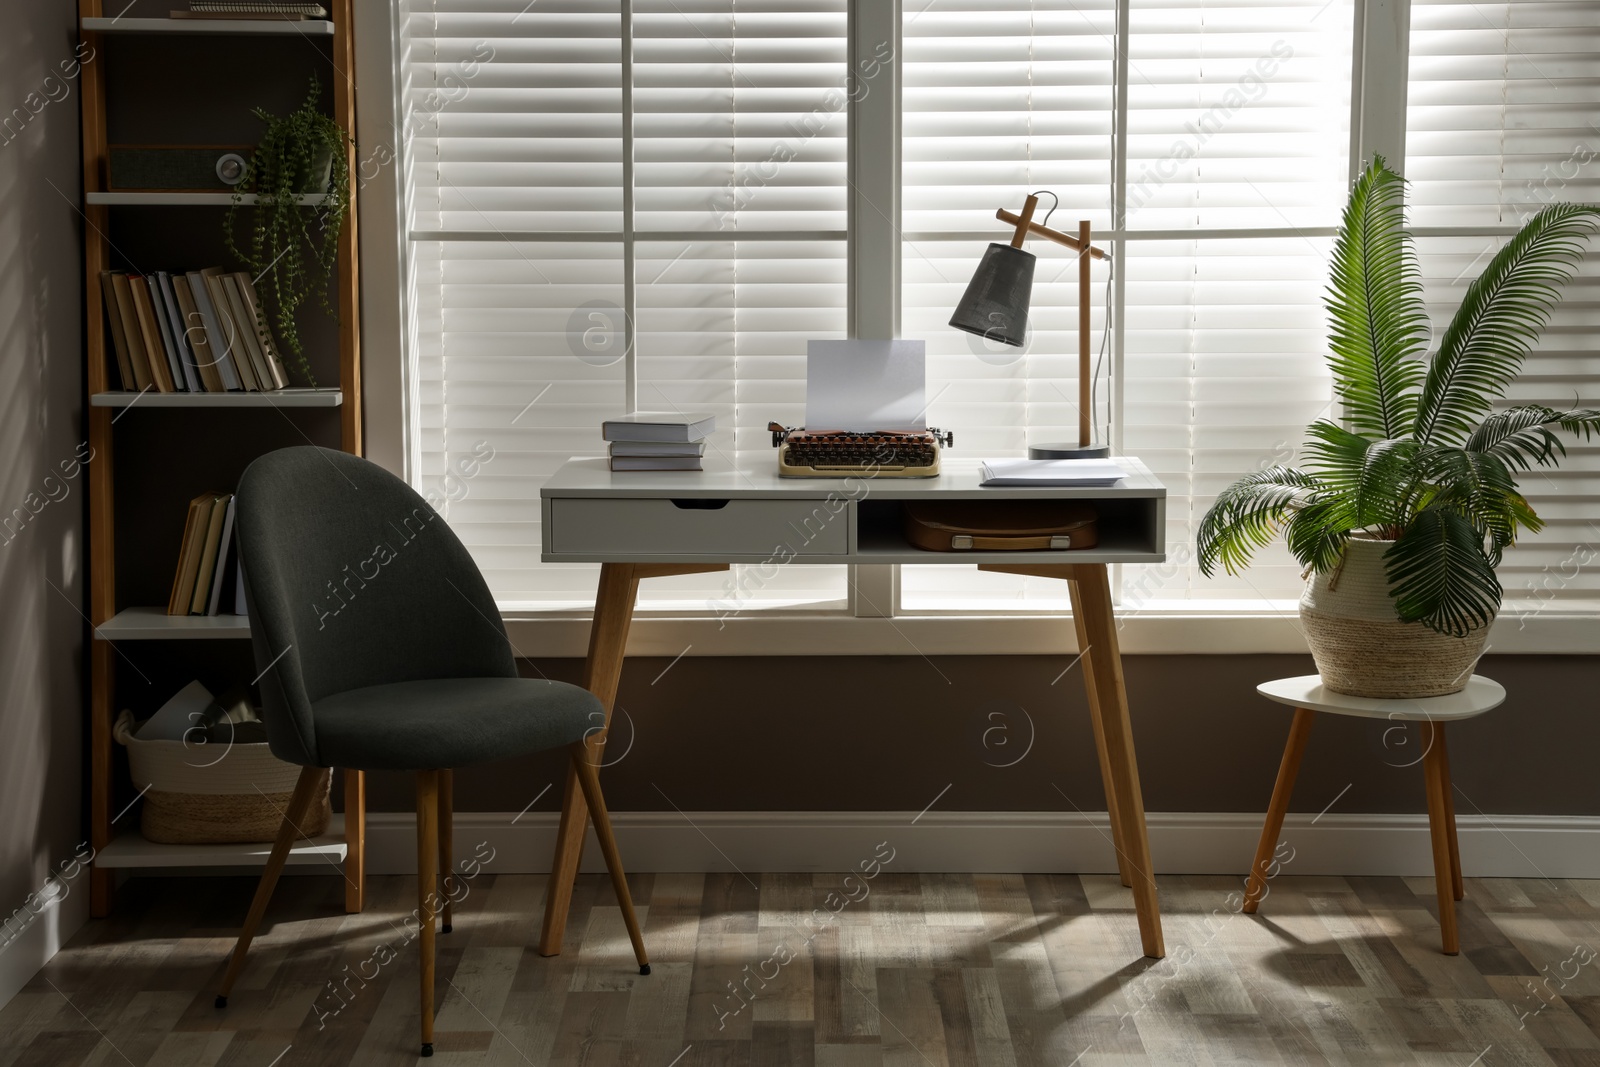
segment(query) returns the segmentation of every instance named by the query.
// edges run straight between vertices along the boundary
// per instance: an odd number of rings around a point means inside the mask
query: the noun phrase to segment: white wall
[[[0,925],[0,1003],[9,998],[87,918],[87,875],[70,882],[65,899],[39,904],[47,873],[70,860],[83,837],[82,726],[85,716],[85,471],[68,480],[59,465],[71,462],[84,439],[80,190],[79,83],[75,76],[76,5],[65,0],[7,0],[0,44]]]

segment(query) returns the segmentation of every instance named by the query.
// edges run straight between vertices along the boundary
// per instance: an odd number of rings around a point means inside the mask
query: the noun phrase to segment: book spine
[[[177,305],[169,272],[156,272],[156,289],[159,294],[159,308],[164,321],[167,343],[176,357],[179,370],[188,392],[204,392],[199,376],[197,362],[187,343],[183,321]]]
[[[135,390],[135,378],[132,368],[127,339],[124,331],[123,320],[118,306],[112,271],[103,271],[100,275],[100,288],[107,315],[115,364],[108,365],[108,373],[114,365],[121,389],[125,391]]]
[[[152,387],[154,383],[139,324],[138,315],[128,275],[117,271],[112,276],[111,281],[116,294],[118,309],[122,319],[124,334],[128,342],[133,370],[133,387],[142,392]]]
[[[187,276],[191,292],[199,315],[209,348],[224,390],[239,391],[243,386],[228,346],[227,338],[222,330],[210,298],[210,293],[204,275],[199,272],[191,272]]]

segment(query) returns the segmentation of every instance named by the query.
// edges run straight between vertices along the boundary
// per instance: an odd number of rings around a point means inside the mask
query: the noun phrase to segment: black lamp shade
[[[1036,256],[1031,253],[1000,243],[990,243],[949,324],[958,329],[1012,346],[1024,345]]]

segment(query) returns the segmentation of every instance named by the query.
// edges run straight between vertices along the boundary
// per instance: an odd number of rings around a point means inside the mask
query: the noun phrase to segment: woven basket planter
[[[1418,623],[1402,622],[1398,617],[1382,557],[1393,541],[1353,539],[1347,542],[1343,564],[1331,573],[1315,575],[1307,584],[1300,600],[1300,618],[1323,685],[1333,692],[1373,698],[1428,697],[1454,693],[1464,689],[1486,644],[1489,626],[1484,626],[1461,638],[1440,634]]]
[[[301,769],[274,757],[265,743],[222,745],[193,745],[182,741],[138,739],[134,734],[135,722],[130,711],[123,710],[115,723],[114,738],[127,748],[133,785],[144,792],[140,832],[150,841],[167,844],[252,843],[274,841]],[[324,769],[316,800],[300,828],[303,836],[312,837],[325,833],[330,819],[329,772]]]

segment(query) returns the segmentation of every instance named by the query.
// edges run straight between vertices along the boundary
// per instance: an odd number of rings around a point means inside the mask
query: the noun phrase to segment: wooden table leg
[[[1316,713],[1310,709],[1296,708],[1258,846],[1246,883],[1246,891],[1242,909],[1246,913],[1255,913],[1267,890],[1268,871],[1271,865],[1309,735]]]
[[[1451,877],[1454,900],[1464,900],[1464,884],[1461,867],[1452,782],[1450,772],[1443,724],[1437,724],[1434,740],[1441,752],[1442,783],[1451,865]]]
[[[616,696],[639,582],[646,578],[725,571],[730,565],[722,563],[690,564],[656,564],[604,563],[601,569],[582,685],[601,701],[605,722],[585,740],[593,766],[601,766],[607,734]],[[548,883],[544,921],[538,951],[543,957],[559,954],[588,819],[588,809],[578,779],[569,766],[566,778],[555,852]]]
[[[1123,836],[1124,828],[1117,802],[1109,751],[1100,715],[1095,712],[1095,681],[1085,650],[1090,646],[1086,628],[1084,602],[1076,582],[1069,579],[1068,583],[1080,656],[1080,667],[1091,707],[1091,719],[1115,852],[1121,884],[1126,887],[1133,886],[1128,853]]]
[[[347,913],[354,914],[364,911],[365,893],[365,851],[366,805],[364,771],[346,769],[344,773],[344,821],[347,852],[345,863],[345,905]]]
[[[603,758],[605,736],[616,697],[639,579],[636,566],[625,563],[602,564],[582,685],[600,699],[606,720],[587,740],[591,761],[598,765]],[[559,955],[589,813],[576,774],[568,767],[555,852],[548,883],[544,921],[538,951],[543,956]]]
[[[1423,759],[1437,896],[1443,951],[1447,955],[1459,955],[1459,938],[1455,906],[1456,895],[1454,890],[1447,793],[1449,779],[1447,754],[1443,743],[1444,727],[1442,723],[1431,723],[1434,735]]]
[[[1116,815],[1121,826],[1121,849],[1127,859],[1144,954],[1159,959],[1165,952],[1139,778],[1132,735],[1107,567],[1102,564],[1081,564],[1073,567],[1074,605],[1081,650],[1087,667],[1084,676],[1091,711],[1105,739]]]

